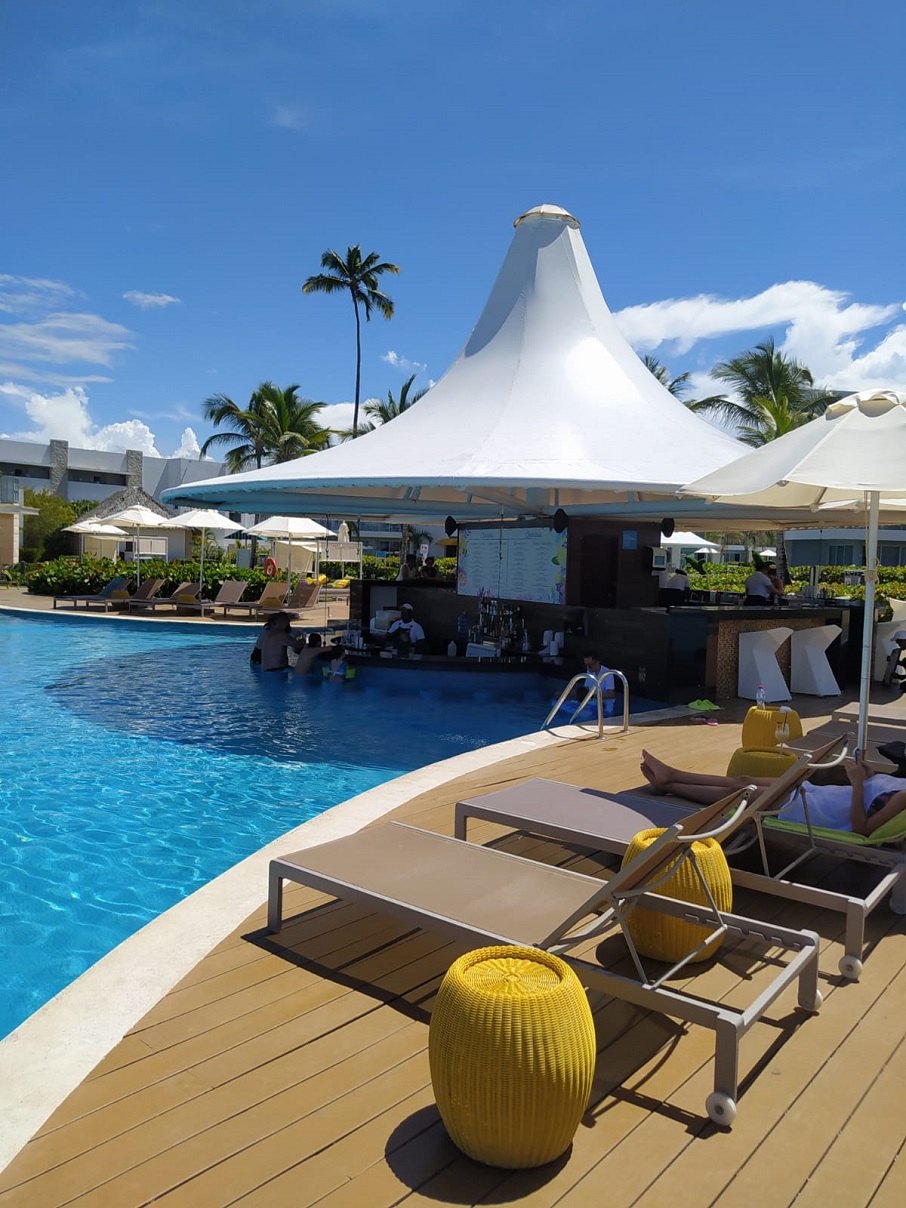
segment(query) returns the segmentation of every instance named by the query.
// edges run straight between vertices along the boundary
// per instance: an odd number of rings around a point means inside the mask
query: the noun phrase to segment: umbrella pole
[[[873,669],[873,648],[875,589],[877,580],[879,492],[873,491],[867,493],[869,506],[866,539],[866,557],[864,614],[857,744],[864,757],[866,746],[870,688]]]
[[[205,547],[206,529],[202,528],[201,533],[200,563],[199,580],[199,597],[203,599],[203,577],[204,559]]]
[[[139,528],[137,527],[135,531],[134,542],[134,548],[136,568],[136,590],[140,585],[140,549]]]

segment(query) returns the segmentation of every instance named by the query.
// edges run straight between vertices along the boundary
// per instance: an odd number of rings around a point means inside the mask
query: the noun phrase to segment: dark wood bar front
[[[565,672],[580,669],[584,651],[594,649],[606,665],[623,671],[633,690],[650,699],[677,704],[701,697],[724,701],[737,695],[739,634],[782,627],[797,630],[832,624],[840,626],[841,633],[828,650],[828,660],[840,684],[854,682],[857,676],[862,610],[845,604],[795,604],[761,608],[719,605],[619,608],[591,607],[512,601],[520,610],[531,653],[540,652],[544,631],[563,632],[562,666]],[[451,641],[456,643],[458,660],[465,654],[468,633],[479,622],[479,600],[458,594],[453,583],[364,581],[352,583],[350,618],[367,634],[375,614],[409,602],[426,633],[428,651],[442,661]],[[787,680],[790,672],[790,648],[788,642],[781,647],[777,658]]]

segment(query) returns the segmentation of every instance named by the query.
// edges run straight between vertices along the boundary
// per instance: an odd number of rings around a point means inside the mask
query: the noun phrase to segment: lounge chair
[[[266,616],[279,611],[285,611],[296,616],[317,606],[322,584],[318,582],[312,583],[301,581],[295,588],[285,603],[271,606],[259,606],[255,611],[257,616]]]
[[[753,802],[752,820],[757,828],[762,867],[760,872],[739,866],[742,857],[733,855],[732,844],[727,842],[733,885],[842,913],[845,917],[844,953],[838,968],[845,978],[856,981],[861,974],[866,922],[869,914],[890,894],[892,910],[906,914],[906,851],[880,846],[886,839],[872,842],[846,832],[817,832],[809,836],[807,826],[779,821],[775,813],[794,790],[841,740],[836,737],[800,759],[768,789],[763,790]],[[487,795],[458,802],[455,808],[455,836],[465,839],[468,818],[482,819],[536,834],[621,855],[639,830],[670,825],[681,823],[687,830],[702,811],[683,803],[673,803],[653,796],[615,797],[593,790],[536,778]],[[802,864],[806,856],[819,851],[876,866],[880,875],[861,897],[851,885],[843,892],[802,879]],[[765,831],[783,837],[801,850],[805,839],[810,850],[775,871],[771,869]],[[906,815],[901,824],[906,832]]]
[[[233,611],[240,612],[245,612],[251,617],[259,608],[273,607],[279,612],[286,597],[287,589],[286,583],[282,581],[270,580],[266,584],[260,597],[253,601],[239,601],[224,606],[224,616]]]
[[[242,580],[224,580],[214,600],[196,600],[190,603],[184,601],[180,604],[181,608],[197,612],[202,616],[207,612],[223,606],[226,615],[225,607],[238,602],[246,587],[246,582]]]
[[[650,1010],[715,1029],[714,1089],[705,1106],[715,1122],[730,1125],[736,1113],[739,1041],[789,983],[798,978],[799,1005],[809,1011],[818,1009],[818,936],[720,912],[713,900],[703,908],[648,893],[663,881],[676,858],[690,860],[698,867],[692,841],[734,828],[751,808],[745,794],[736,794],[737,805],[728,820],[720,818],[730,801],[701,812],[715,823],[713,831],[685,835],[681,824],[672,826],[620,872],[604,880],[391,821],[270,862],[268,929],[277,934],[282,928],[283,880],[287,879],[375,909],[411,925],[446,934],[469,945],[512,944],[533,946],[564,957],[574,964],[581,979],[603,993]],[[742,1010],[704,998],[694,982],[690,993],[663,983],[700,951],[701,945],[654,979],[648,975],[623,920],[643,897],[646,908],[713,928],[708,943],[723,933],[754,940],[770,949],[771,961],[754,1002]],[[617,927],[622,928],[636,972],[636,977],[590,962],[572,950],[593,946]],[[778,958],[778,948],[792,954],[786,963]]]
[[[128,581],[125,576],[118,576],[110,581],[100,592],[92,594],[71,594],[55,595],[53,599],[53,608],[56,609],[60,603],[71,603],[75,609],[82,603],[88,608],[94,603],[103,606],[105,610],[122,602],[113,598],[113,593],[123,590]]]
[[[121,595],[118,591],[114,593],[113,605],[126,608],[133,602],[141,605],[155,597],[165,581],[163,578],[152,578],[143,581],[131,596],[126,593]]]
[[[190,581],[184,581],[178,585],[171,595],[164,597],[158,597],[141,600],[133,598],[127,601],[127,610],[140,609],[155,611],[160,607],[176,607],[185,603],[191,603],[197,595],[199,590],[198,584]],[[187,601],[186,597],[191,597]]]

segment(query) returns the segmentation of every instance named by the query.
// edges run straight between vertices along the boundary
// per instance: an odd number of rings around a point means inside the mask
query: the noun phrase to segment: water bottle
[[[447,653],[448,657],[456,657],[457,653],[457,645],[455,640],[451,640],[448,645],[447,649]]]
[[[759,684],[755,697],[757,709],[765,710],[767,706],[767,702],[766,693],[763,685]]]

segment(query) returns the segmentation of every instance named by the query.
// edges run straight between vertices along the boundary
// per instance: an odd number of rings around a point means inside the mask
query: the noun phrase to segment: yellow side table
[[[713,928],[706,924],[696,924],[638,905],[625,917],[626,926],[640,954],[649,958],[674,963],[686,956],[708,937]],[[693,841],[692,849],[699,868],[710,890],[719,911],[728,913],[732,908],[732,887],[731,876],[723,850],[715,838]],[[677,856],[674,874],[650,892],[701,906],[710,906],[707,895],[690,859]],[[627,865],[664,832],[660,827],[640,831],[632,840],[623,858],[622,865]],[[718,936],[692,958],[692,962],[704,961],[714,954],[720,942]]]
[[[796,763],[797,755],[790,751],[773,747],[765,749],[740,747],[735,751],[728,764],[727,776],[748,776],[756,778],[768,778],[780,775]]]
[[[803,736],[801,721],[797,712],[790,710],[785,711],[775,707],[761,709],[755,706],[749,709],[743,723],[741,739],[742,749],[755,748],[763,749],[775,746],[778,740],[776,732],[779,726],[786,725],[789,732],[784,741],[794,740]]]
[[[429,1056],[432,1082],[439,1111],[452,1140],[469,1157],[489,1165],[508,1168],[531,1168],[554,1160],[568,1148],[588,1102],[594,1072],[596,1048],[593,1020],[584,990],[572,969],[561,959],[536,949],[506,946],[474,950],[455,961],[443,979],[432,1015],[429,1036]]]

